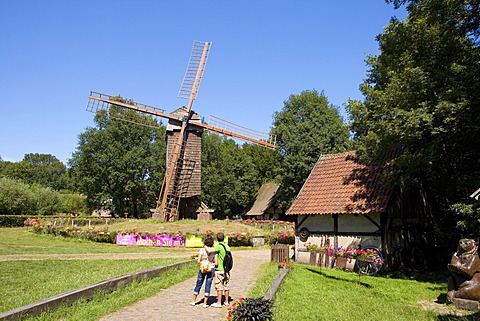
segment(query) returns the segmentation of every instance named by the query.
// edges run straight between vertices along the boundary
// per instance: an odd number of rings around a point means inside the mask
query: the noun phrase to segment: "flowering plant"
[[[312,252],[319,252],[321,249],[321,247],[316,244],[313,244],[309,242],[308,242],[303,245],[306,247],[307,251]]]
[[[40,224],[40,220],[38,219],[29,219],[31,218],[28,219],[24,221],[24,225],[28,227],[29,226],[33,225]]]
[[[295,240],[295,233],[293,229],[289,229],[291,230],[276,231],[272,232],[268,235],[269,243],[272,244],[280,243],[283,244],[294,244]]]
[[[292,263],[288,262],[280,262],[279,264],[278,262],[278,267],[281,268],[293,268],[294,265]]]
[[[379,270],[383,264],[384,260],[381,255],[377,250],[373,249],[358,250],[350,248],[344,248],[340,247],[336,248],[330,247],[322,247],[309,242],[304,244],[308,252],[322,253],[326,253],[328,256],[337,258],[339,257],[349,259],[355,259],[361,261],[370,262],[371,266],[374,271]]]

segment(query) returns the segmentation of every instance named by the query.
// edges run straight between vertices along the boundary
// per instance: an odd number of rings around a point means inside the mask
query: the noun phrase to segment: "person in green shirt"
[[[224,242],[224,233],[220,232],[217,235],[217,239],[219,243],[213,247],[214,251],[218,254],[218,264],[215,271],[214,281],[215,287],[217,291],[217,301],[210,306],[221,308],[222,306],[222,299],[224,295],[225,297],[224,306],[230,306],[229,301],[230,289],[229,284],[230,280],[230,276],[225,273],[223,263],[226,252],[226,250],[230,251],[230,247]]]

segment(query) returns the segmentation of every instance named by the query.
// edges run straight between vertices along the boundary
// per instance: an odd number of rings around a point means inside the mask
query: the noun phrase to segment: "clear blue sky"
[[[181,0],[0,0],[0,155],[4,161],[21,161],[26,153],[52,154],[65,163],[77,147],[79,134],[93,124],[93,114],[84,110],[90,90],[112,95],[121,95],[139,102],[172,111],[187,102],[177,97],[194,40],[214,42],[201,88],[193,109],[206,118],[212,115],[258,131],[269,132],[275,111],[280,111],[289,95],[312,89],[325,92],[331,103],[340,107],[344,117],[343,104],[350,98],[363,99],[358,89],[367,71],[365,63],[366,54],[378,54],[378,45],[375,38],[394,15],[401,19],[407,15],[380,0],[345,1],[305,0],[298,1],[272,0],[229,1]]]

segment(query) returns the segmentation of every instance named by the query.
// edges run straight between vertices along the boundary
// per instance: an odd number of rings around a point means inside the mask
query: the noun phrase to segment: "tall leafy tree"
[[[478,207],[460,204],[469,202],[468,196],[480,186],[480,121],[480,50],[479,46],[480,10],[478,0],[389,0],[397,6],[406,4],[409,15],[404,22],[394,19],[377,38],[381,54],[367,57],[367,63],[370,69],[361,87],[365,99],[361,101],[351,101],[346,105],[350,115],[351,127],[357,140],[367,149],[376,153],[396,145],[402,146],[404,153],[395,160],[402,173],[402,181],[405,187],[424,185],[430,192],[430,199],[436,218],[432,229],[437,237],[437,245],[443,249],[454,244],[459,236],[476,238],[480,235],[473,227],[478,226]]]
[[[342,118],[337,107],[330,103],[324,93],[313,90],[306,90],[297,95],[293,94],[285,102],[282,110],[275,113],[272,133],[277,135],[277,139],[281,160],[281,177],[284,208],[288,207],[298,193],[320,155],[342,152],[354,147],[349,138],[349,131]]]
[[[165,168],[165,128],[157,124],[159,128],[154,128],[128,122],[109,117],[109,115],[117,117],[120,113],[130,120],[139,123],[148,123],[154,125],[148,116],[116,106],[111,106],[109,112],[99,113],[94,117],[96,127],[89,128],[83,133],[79,135],[79,144],[69,163],[78,182],[78,188],[88,197],[87,202],[91,209],[101,205],[111,203],[112,210],[119,216],[126,216],[141,217],[147,214],[149,209],[155,207],[155,202],[161,187],[161,181]]]
[[[382,34],[377,36],[380,52],[378,56],[369,56],[366,61],[370,69],[361,89],[365,97],[364,101],[349,101],[348,106],[352,128],[356,138],[368,149],[378,151],[395,144],[404,146],[406,152],[397,160],[409,181],[415,182],[415,178],[423,177],[431,186],[439,204],[445,209],[452,203],[464,199],[480,186],[480,130],[480,54],[478,39],[480,23],[479,1],[441,0],[393,0],[394,5],[408,4],[409,17],[404,21],[393,19]]]

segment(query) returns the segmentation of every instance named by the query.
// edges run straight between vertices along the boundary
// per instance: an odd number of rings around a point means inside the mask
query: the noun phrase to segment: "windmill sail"
[[[269,148],[275,148],[276,139],[274,135],[249,129],[215,117],[211,116],[208,124],[201,123],[199,118],[191,118],[194,114],[191,108],[197,96],[205,71],[210,49],[212,43],[195,41],[193,45],[188,66],[177,97],[189,100],[188,105],[179,109],[181,113],[168,114],[163,109],[95,92],[90,92],[87,110],[92,112],[101,113],[106,116],[147,126],[156,127],[161,125],[160,119],[164,118],[170,120],[167,129],[167,155],[167,166],[162,187],[153,216],[167,221],[174,221],[180,218],[179,212],[180,200],[184,198],[189,198],[199,192],[195,189],[190,188],[193,182],[200,181],[201,157],[201,133],[206,130]],[[133,117],[137,113],[143,113],[146,117]],[[172,125],[172,129],[170,135],[168,128]],[[194,130],[186,129],[194,126]]]
[[[182,98],[187,99],[196,100],[196,99],[205,70],[209,52],[210,52],[211,42],[204,42],[194,41],[190,58],[184,78],[178,94],[178,98]]]

